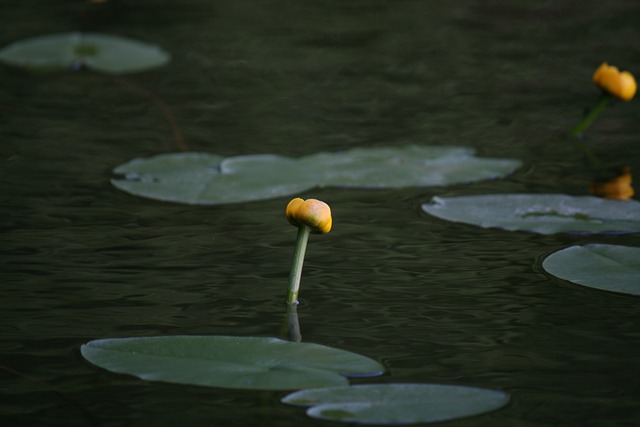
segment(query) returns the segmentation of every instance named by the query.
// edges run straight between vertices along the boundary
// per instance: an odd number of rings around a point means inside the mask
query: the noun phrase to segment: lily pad
[[[112,179],[112,184],[119,189],[134,195],[165,201],[192,204],[227,204],[280,197],[305,191],[315,186],[315,180],[301,169],[301,165],[289,158],[275,155],[259,155],[224,158],[213,154],[201,153],[174,153],[155,156],[149,159],[135,159],[115,168],[113,173],[125,176],[121,179]]]
[[[46,71],[73,68],[84,65],[94,70],[111,74],[119,74],[143,71],[162,66],[170,60],[170,55],[159,47],[154,45],[118,36],[95,33],[70,32],[36,37],[12,43],[0,50],[0,61],[8,64],[31,69]]]
[[[588,244],[583,246],[571,246],[549,255],[543,262],[542,267],[551,274],[557,277],[574,283],[593,288],[634,295],[640,295],[640,248],[602,244]]]
[[[408,424],[441,422],[476,415],[495,410],[507,404],[509,400],[509,394],[499,391],[472,387],[435,384],[380,384],[378,385],[359,385],[348,387],[335,387],[298,391],[284,397],[281,402],[301,406],[311,406],[306,412],[310,417],[341,422],[367,424]]]
[[[560,194],[497,194],[495,195],[486,195],[451,197],[435,197],[428,203],[422,205],[422,209],[429,214],[442,219],[475,225],[486,228],[495,227],[507,230],[523,230],[542,234],[565,233],[631,233],[640,232],[640,202],[611,200],[588,196],[572,196]]]
[[[440,186],[501,177],[513,172],[521,164],[518,160],[506,159],[476,158],[472,149],[461,147],[435,147],[410,145],[405,147],[383,148],[359,148],[341,152],[316,154],[296,159],[272,154],[264,154],[230,157],[221,160],[219,156],[203,153],[186,153],[164,154],[146,159],[136,159],[115,168],[113,173],[125,176],[111,180],[113,185],[122,190],[135,195],[155,199],[182,203],[210,205],[244,202],[281,197],[300,193],[316,187],[381,188],[399,188],[415,186]]]
[[[479,180],[500,178],[511,173],[521,165],[519,161],[510,159],[478,158],[474,156],[474,150],[466,147],[444,146],[429,146],[410,145],[401,147],[356,148],[345,152],[321,153],[301,158],[300,162],[306,165],[311,170],[317,171],[323,178],[318,185],[325,186],[356,188],[370,188],[375,189],[438,186],[471,182]]]
[[[255,337],[207,336],[160,336],[94,340],[80,347],[83,357],[91,363],[113,372],[133,375],[144,380],[238,389],[281,390],[335,386],[348,384],[347,376],[370,376],[379,375],[385,370],[378,362],[361,355],[316,344],[284,341],[276,338]]]

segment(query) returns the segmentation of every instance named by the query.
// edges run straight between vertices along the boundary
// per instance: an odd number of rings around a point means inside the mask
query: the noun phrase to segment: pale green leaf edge
[[[634,247],[604,244],[588,244],[586,245],[574,245],[555,252],[546,257],[542,264],[543,269],[550,274],[561,279],[583,286],[601,290],[631,295],[640,296],[640,248]]]
[[[425,213],[443,220],[473,225],[485,228],[495,228],[511,231],[524,231],[542,234],[569,233],[596,234],[594,233],[615,234],[635,233],[640,232],[640,202],[633,200],[623,201],[606,199],[590,196],[574,196],[562,194],[525,194],[510,193],[498,194],[444,197],[435,196],[421,207]]]
[[[97,33],[68,32],[37,36],[17,41],[3,47],[0,51],[0,61],[10,65],[38,71],[56,71],[83,64],[94,70],[110,74],[120,74],[140,72],[163,66],[171,60],[171,55],[160,47],[156,45],[120,36]]]
[[[362,355],[313,343],[299,343],[264,337],[200,336],[161,336],[149,337],[112,338],[93,340],[81,346],[81,354],[90,363],[112,372],[131,375],[144,380],[213,387],[260,390],[287,390],[344,385],[348,384],[346,376],[376,376],[384,373],[384,367],[374,360]]]
[[[392,383],[335,387],[297,391],[280,399],[285,404],[308,407],[307,413],[310,417],[333,421],[364,424],[406,424],[439,422],[474,416],[493,411],[505,406],[511,400],[508,393],[492,389],[444,384]]]
[[[214,154],[200,153],[167,153],[145,159],[137,158],[116,167],[113,172],[125,176],[111,179],[112,186],[132,195],[170,202],[203,205],[214,205],[247,202],[270,199],[298,194],[316,188],[330,187],[372,189],[383,189],[451,185],[498,178],[512,173],[521,166],[521,161],[512,159],[479,158],[474,156],[474,150],[467,147],[406,145],[401,147],[356,148],[343,152],[319,153],[295,159],[279,155],[259,154],[222,158]],[[209,170],[200,169],[200,159],[211,158]],[[385,172],[371,170],[370,162],[381,162]],[[192,173],[184,173],[194,161]],[[415,159],[433,164],[420,165]],[[394,168],[402,173],[393,175]],[[156,162],[164,167],[155,166]]]

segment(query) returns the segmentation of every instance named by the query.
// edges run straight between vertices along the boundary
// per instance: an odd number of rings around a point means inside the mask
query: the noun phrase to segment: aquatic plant
[[[543,269],[554,276],[567,281],[584,286],[608,291],[640,296],[640,248],[634,247],[604,244],[587,244],[571,246],[555,252],[545,258],[542,264]]]
[[[610,200],[589,196],[573,196],[561,194],[492,194],[482,195],[447,197],[433,197],[431,201],[422,205],[422,210],[430,215],[446,220],[476,225],[485,228],[499,228],[512,231],[519,230],[543,234],[566,233],[594,234],[599,233],[619,234],[640,232],[640,202]]]
[[[170,54],[159,47],[155,45],[119,36],[97,33],[68,32],[34,37],[12,43],[0,50],[0,62],[37,71],[53,71],[65,69],[76,69],[84,67],[108,74],[121,74],[144,71],[165,65],[171,58]]]
[[[132,375],[144,380],[225,388],[263,390],[285,390],[346,385],[348,375],[367,376],[380,375],[385,369],[374,360],[358,354],[317,344],[286,341],[268,337],[193,336],[178,335],[174,336],[112,338],[93,340],[81,346],[81,355],[91,363],[112,372]]]
[[[156,155],[150,158],[137,158],[116,167],[113,171],[117,176],[111,182],[117,188],[133,195],[171,202],[204,205],[214,205],[247,202],[294,195],[318,187],[381,189],[448,185],[502,177],[511,173],[521,166],[521,161],[515,159],[487,158],[476,157],[473,149],[465,147],[445,146],[408,145],[396,147],[357,148],[338,152],[321,152],[298,158],[294,158],[273,154],[253,154],[230,157],[207,153],[172,153]]]
[[[294,198],[287,204],[285,213],[288,221],[293,225],[298,227],[298,231],[289,281],[287,297],[286,299],[289,304],[297,304],[302,270],[308,239],[310,233],[316,233],[320,234],[327,233],[331,230],[332,224],[331,208],[325,203],[315,199],[304,200],[300,198]]]
[[[629,71],[620,71],[617,67],[609,65],[605,62],[598,67],[592,77],[593,82],[603,91],[594,106],[589,109],[583,118],[568,135],[573,141],[575,148],[584,155],[589,164],[595,177],[590,185],[589,193],[598,197],[620,200],[628,200],[635,194],[631,182],[631,169],[626,166],[621,167],[605,168],[600,160],[584,142],[583,133],[600,114],[611,100],[615,98],[625,101],[632,100],[638,88],[634,77]]]
[[[636,92],[637,86],[634,76],[628,71],[619,71],[617,67],[608,65],[605,61],[597,68],[592,77],[593,82],[603,91],[596,103],[587,112],[580,122],[573,128],[569,134],[570,137],[580,137],[591,124],[601,113],[613,97],[625,101],[630,101],[634,96]]]
[[[147,71],[163,66],[171,60],[171,55],[159,46],[149,43],[109,34],[95,33],[67,32],[34,37],[14,42],[0,49],[0,62],[16,67],[38,72],[76,71],[87,69],[101,74],[112,83],[131,93],[144,98],[157,107],[170,126],[178,148],[182,151],[188,150],[184,137],[170,108],[156,95],[134,83],[124,79],[121,75]]]
[[[496,390],[459,385],[386,383],[350,386],[347,377],[371,377],[381,375],[385,369],[380,363],[366,356],[313,343],[302,343],[295,309],[306,244],[310,233],[324,234],[331,230],[333,221],[330,207],[320,200],[295,198],[286,205],[285,214],[288,221],[299,229],[287,298],[287,321],[293,341],[264,337],[204,336],[174,336],[111,338],[92,340],[81,346],[81,354],[90,363],[116,373],[132,375],[144,380],[235,389],[268,390],[299,390],[282,398],[283,403],[300,406],[311,406],[306,413],[311,417],[334,421],[361,424],[408,424],[444,421],[476,415],[498,409],[510,401],[509,393]]]
[[[321,388],[297,391],[282,398],[283,403],[299,406],[308,407],[307,415],[313,418],[357,424],[395,424],[434,423],[467,417],[496,410],[508,403],[510,399],[509,394],[495,390],[465,386],[438,384],[392,383]]]
[[[615,97],[625,101],[630,101],[634,96],[637,89],[637,85],[634,77],[629,71],[619,71],[617,67],[613,66],[609,66],[606,62],[600,65],[593,75],[593,79],[594,83],[607,93]]]

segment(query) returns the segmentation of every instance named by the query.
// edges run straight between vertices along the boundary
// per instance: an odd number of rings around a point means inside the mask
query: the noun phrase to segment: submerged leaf
[[[377,385],[359,385],[347,387],[335,387],[298,391],[284,397],[281,402],[301,406],[311,406],[306,412],[310,417],[342,422],[368,424],[406,424],[439,422],[476,415],[498,409],[509,402],[509,394],[499,391],[472,387],[436,384],[381,384]]]
[[[471,149],[459,147],[435,147],[410,145],[396,148],[361,148],[335,153],[320,153],[296,159],[270,154],[229,157],[221,161],[218,173],[214,174],[200,168],[200,159],[180,153],[157,156],[147,159],[137,159],[125,164],[128,172],[135,175],[112,180],[114,186],[135,195],[168,201],[196,204],[226,204],[274,198],[296,194],[318,187],[381,188],[400,188],[414,186],[436,186],[497,178],[509,174],[520,166],[520,161],[507,159],[475,158]],[[197,189],[183,189],[186,181],[197,181]],[[136,177],[144,172],[148,178],[142,181]],[[114,172],[120,174],[124,166],[119,166]],[[149,173],[150,168],[154,169],[154,173]],[[184,172],[188,178],[181,177]]]
[[[583,246],[571,246],[551,254],[543,262],[542,267],[551,274],[559,278],[592,288],[634,295],[640,295],[640,248],[623,246],[600,244],[588,244]]]
[[[43,71],[73,68],[80,66],[86,66],[97,71],[113,74],[118,74],[143,71],[164,65],[170,60],[170,55],[157,46],[150,44],[118,36],[95,33],[87,33],[71,32],[36,37],[12,43],[0,50],[0,61],[13,65]]]
[[[608,200],[590,196],[572,196],[560,194],[498,194],[492,195],[449,197],[436,197],[421,207],[426,213],[442,219],[476,225],[485,228],[495,227],[507,230],[522,230],[545,234],[560,233],[629,233],[640,232],[640,203],[636,201],[624,201]]]
[[[353,353],[316,344],[284,341],[276,338],[218,336],[162,336],[95,340],[80,347],[83,357],[93,364],[113,372],[133,375],[145,380],[239,389],[284,390],[333,386],[347,384],[346,375],[379,375],[385,370],[380,364],[369,358]]]

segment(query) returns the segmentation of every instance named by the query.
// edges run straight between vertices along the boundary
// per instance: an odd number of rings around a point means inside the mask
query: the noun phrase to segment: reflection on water
[[[152,93],[170,107],[189,148],[226,155],[272,152],[293,156],[352,147],[414,143],[470,145],[486,156],[522,158],[528,165],[509,179],[445,188],[370,191],[322,189],[300,196],[324,199],[333,207],[334,231],[309,245],[297,311],[303,340],[362,353],[385,363],[388,373],[375,382],[441,382],[503,389],[513,394],[512,404],[497,412],[448,424],[458,426],[626,426],[637,422],[640,338],[637,299],[576,286],[546,275],[539,266],[543,256],[563,246],[589,242],[638,245],[637,236],[544,236],[481,229],[428,217],[418,209],[429,197],[506,192],[545,192],[586,193],[590,177],[572,148],[559,140],[598,94],[589,81],[593,67],[606,59],[640,75],[629,41],[638,39],[640,10],[626,1],[545,3],[483,2],[388,2],[368,0],[347,3],[259,1],[126,2],[112,0],[103,6],[80,2],[4,2],[0,7],[5,22],[0,45],[38,34],[79,29],[119,34],[157,43],[173,53],[174,61],[162,70],[122,78]],[[109,182],[111,168],[132,158],[179,150],[171,125],[153,102],[102,76],[88,72],[37,74],[2,67],[0,97],[1,302],[0,373],[3,382],[0,418],[14,425],[195,425],[246,426],[327,425],[279,403],[280,393],[224,390],[144,382],[97,369],[80,358],[79,345],[94,338],[165,334],[278,335],[288,319],[284,298],[295,234],[282,215],[287,199],[218,207],[182,206],[135,198],[113,189]],[[606,164],[625,158],[634,171],[640,169],[636,110],[632,103],[610,108],[590,129],[587,142]]]

